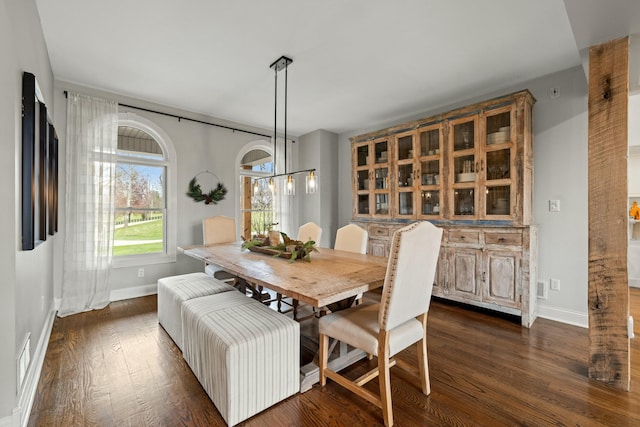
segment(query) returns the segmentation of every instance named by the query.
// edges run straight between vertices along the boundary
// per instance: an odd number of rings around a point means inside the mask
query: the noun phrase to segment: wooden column
[[[627,332],[627,319],[629,307],[629,296],[627,266],[627,165],[628,55],[629,39],[622,38],[589,48],[588,176],[589,206],[588,306],[590,346],[589,377],[623,390],[630,390],[630,344]]]
[[[253,191],[251,183],[251,177],[247,176],[242,176],[242,199],[241,203],[242,215],[242,236],[247,239],[251,238],[252,200]],[[242,169],[251,169],[251,166],[242,165]]]

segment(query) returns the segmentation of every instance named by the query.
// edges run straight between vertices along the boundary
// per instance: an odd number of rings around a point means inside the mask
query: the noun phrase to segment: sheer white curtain
[[[292,238],[296,238],[297,232],[296,221],[293,210],[293,201],[294,197],[285,195],[285,184],[286,176],[276,178],[276,182],[274,198],[275,212],[276,221],[278,224],[277,229],[284,232]],[[284,140],[276,140],[276,154],[275,158],[276,164],[276,169],[275,174],[280,174],[285,172],[285,144]],[[291,172],[292,166],[291,156],[288,156],[286,169]]]
[[[109,276],[111,268],[115,204],[115,175],[118,122],[117,103],[69,92],[67,102],[66,180],[64,262],[61,305],[58,315],[63,316],[104,307],[110,302]]]

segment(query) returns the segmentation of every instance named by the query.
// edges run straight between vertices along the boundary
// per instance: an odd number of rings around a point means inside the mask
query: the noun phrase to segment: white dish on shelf
[[[486,143],[489,145],[500,143],[508,142],[510,139],[510,133],[509,131],[503,132],[505,131],[500,131],[487,135]]]
[[[457,174],[456,175],[456,182],[465,182],[474,181],[475,179],[475,173],[459,173]]]

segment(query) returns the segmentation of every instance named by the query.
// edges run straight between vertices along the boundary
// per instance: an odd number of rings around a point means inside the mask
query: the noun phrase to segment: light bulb
[[[317,178],[315,175],[314,171],[310,171],[306,178],[306,192],[309,193],[316,193],[318,190],[318,183]]]
[[[269,183],[268,185],[271,192],[273,193],[275,188],[274,179],[272,178],[269,179]]]
[[[292,176],[288,175],[286,179],[285,190],[285,194],[288,195],[295,195],[295,182]]]

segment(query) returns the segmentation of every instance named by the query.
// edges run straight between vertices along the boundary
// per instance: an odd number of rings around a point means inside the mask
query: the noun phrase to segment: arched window
[[[261,144],[257,142],[244,150],[239,161],[239,168],[241,195],[240,200],[240,215],[241,233],[247,239],[252,236],[265,234],[275,222],[273,193],[269,187],[269,180],[264,178],[273,175],[273,161],[270,147]]]
[[[119,267],[150,264],[176,261],[176,217],[175,150],[168,136],[153,123],[133,113],[122,113],[119,118],[117,164],[116,169],[116,203],[113,254],[114,266]]]

